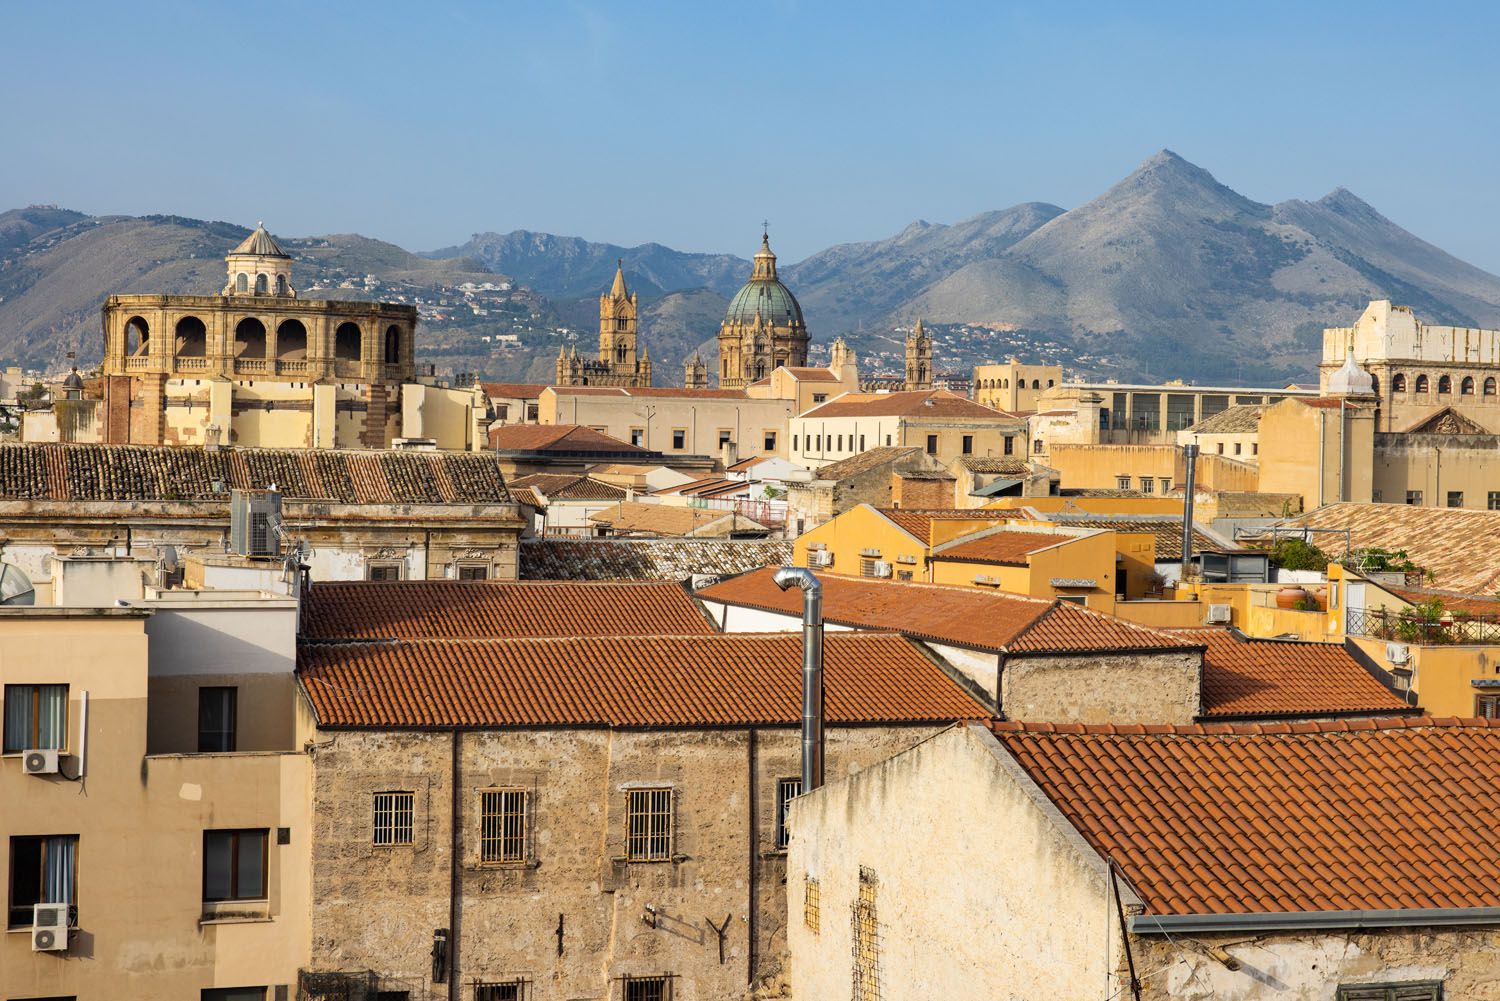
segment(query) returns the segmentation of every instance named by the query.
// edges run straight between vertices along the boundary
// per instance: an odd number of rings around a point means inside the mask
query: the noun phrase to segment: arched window
[[[285,275],[277,274],[275,282],[275,287],[276,295],[284,297],[287,293],[287,281]]]
[[[263,295],[267,294],[268,288],[268,280],[266,275],[262,273],[256,276],[255,283],[255,295]]]
[[[401,329],[396,325],[390,325],[385,332],[384,351],[384,359],[386,364],[398,364],[401,359]],[[623,345],[617,348],[617,360],[624,361],[624,349]]]
[[[243,273],[238,273],[235,279],[235,288],[236,292],[243,293],[248,292],[249,287],[247,274]]]
[[[1495,377],[1488,377],[1483,384],[1483,396],[1495,396],[1497,391],[1497,383]]]
[[[1033,379],[1032,382],[1031,387],[1033,390],[1040,389],[1040,381],[1037,379]]]
[[[1450,376],[1444,375],[1439,378],[1438,385],[1438,393],[1441,395],[1449,395],[1452,391],[1452,382]]]
[[[1417,375],[1415,382],[1414,392],[1420,394],[1427,394],[1429,387],[1429,383],[1428,378],[1425,374]]]
[[[1471,377],[1464,377],[1461,383],[1460,391],[1460,395],[1471,396],[1475,394],[1475,380]]]
[[[339,360],[358,361],[362,356],[362,331],[356,323],[346,322],[339,325],[335,332],[334,357]]]
[[[127,355],[132,357],[143,356],[149,353],[149,326],[143,318],[136,316],[129,319],[125,326],[125,350]]]
[[[177,357],[200,358],[206,356],[206,327],[203,321],[195,316],[187,316],[179,320],[175,329],[175,352]]]
[[[280,324],[277,329],[276,343],[278,360],[286,361],[304,361],[307,355],[307,331],[303,323],[295,319],[288,319]]]
[[[1378,377],[1371,376],[1371,390],[1372,394],[1378,396],[1380,392],[1379,381]]]
[[[1008,378],[1006,378],[1001,380],[1001,388],[1005,389],[1009,389],[1009,382]]]
[[[234,354],[235,358],[262,359],[266,357],[266,328],[260,320],[248,316],[238,323],[235,330],[235,349]]]
[[[1393,393],[1405,393],[1407,390],[1407,383],[1406,376],[1401,373],[1393,374],[1391,388]]]
[[[1047,383],[1048,388],[1052,388],[1055,384],[1055,380],[1049,379]]]

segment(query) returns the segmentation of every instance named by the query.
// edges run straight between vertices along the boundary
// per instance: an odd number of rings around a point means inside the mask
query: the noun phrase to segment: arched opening
[[[127,321],[124,329],[125,341],[125,349],[127,356],[136,357],[144,356],[149,353],[149,326],[145,320],[137,315]]]
[[[336,359],[358,361],[362,355],[362,333],[360,327],[351,321],[339,325],[335,332],[334,354]]]
[[[396,325],[391,325],[385,331],[384,354],[385,364],[398,364],[401,360],[401,329]],[[617,360],[624,362],[625,347],[622,345],[617,348]]]
[[[1495,396],[1497,392],[1497,383],[1495,377],[1488,377],[1483,384],[1483,396]]]
[[[268,291],[268,280],[266,275],[262,273],[257,275],[255,282],[255,295],[265,295]]]
[[[1055,379],[1049,379],[1047,382],[1048,389],[1054,387],[1055,383]]]
[[[1452,391],[1452,382],[1450,376],[1444,375],[1439,378],[1438,385],[1438,393],[1441,395],[1449,395]]]
[[[1460,394],[1466,396],[1471,396],[1475,394],[1475,380],[1471,377],[1466,377],[1461,381]]]
[[[279,325],[277,331],[277,359],[284,361],[301,361],[307,358],[307,332],[305,326],[297,319],[288,319]]]
[[[763,361],[757,361],[755,365],[755,373],[754,378],[758,380],[765,377],[765,365]]]
[[[1405,375],[1401,373],[1395,373],[1392,378],[1391,388],[1393,393],[1405,393],[1407,390],[1407,380]]]
[[[175,329],[175,353],[177,357],[200,358],[206,356],[206,327],[203,321],[195,316],[187,316],[179,320]]]
[[[1378,396],[1380,392],[1379,381],[1378,377],[1371,376],[1371,393]]]
[[[1427,375],[1423,374],[1417,376],[1415,382],[1414,391],[1419,394],[1424,394],[1428,392],[1429,386],[1429,381]]]
[[[1008,378],[1001,380],[1001,389],[1009,389],[1009,382]]]
[[[1040,383],[1039,379],[1033,379],[1030,387],[1034,390],[1040,389]]]
[[[238,273],[235,279],[235,290],[239,293],[244,293],[248,292],[249,288],[248,276],[244,273]]]
[[[249,316],[238,323],[235,330],[234,358],[261,359],[266,358],[266,327],[258,319]]]
[[[275,282],[275,291],[277,296],[285,296],[287,293],[287,280],[285,275],[277,274]]]

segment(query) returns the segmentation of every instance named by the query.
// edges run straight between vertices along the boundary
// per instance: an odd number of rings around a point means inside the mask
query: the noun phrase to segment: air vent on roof
[[[277,556],[280,551],[281,512],[280,493],[274,490],[248,490],[234,489],[231,493],[231,513],[230,540],[232,553],[244,556]]]

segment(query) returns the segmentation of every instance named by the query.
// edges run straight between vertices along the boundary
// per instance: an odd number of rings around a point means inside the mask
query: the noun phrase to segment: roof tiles
[[[987,418],[998,420],[1016,421],[1012,415],[982,405],[946,390],[886,393],[848,393],[813,408],[803,414],[804,418],[830,418],[852,416],[883,416],[941,418]]]
[[[930,559],[1002,565],[1024,566],[1028,564],[1027,556],[1031,553],[1073,541],[1078,536],[1016,531],[997,531],[983,536],[943,547],[934,551]]]
[[[648,455],[650,451],[581,425],[566,424],[550,425],[528,424],[511,424],[489,430],[489,446],[500,451],[606,455],[633,454]]]
[[[958,520],[994,524],[1022,517],[1024,513],[1011,510],[987,509],[910,509],[890,508],[879,510],[881,514],[924,543],[930,543],[931,522],[943,520]]]
[[[699,575],[722,576],[738,574],[764,566],[790,563],[792,555],[792,543],[782,540],[664,539],[523,539],[519,548],[519,567],[522,580],[608,580],[612,579],[684,581]]]
[[[1373,547],[1406,551],[1411,561],[1433,575],[1432,586],[1470,594],[1491,594],[1500,588],[1500,511],[1448,508],[1412,505],[1346,502],[1331,504],[1281,523],[1284,527],[1311,527],[1349,531],[1348,544],[1353,549]],[[1335,556],[1342,552],[1344,538],[1332,534],[1313,536],[1312,541]]]

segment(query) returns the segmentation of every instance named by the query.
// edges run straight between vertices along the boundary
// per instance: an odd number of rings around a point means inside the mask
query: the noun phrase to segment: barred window
[[[879,1001],[881,996],[879,962],[879,934],[876,905],[877,878],[872,869],[861,866],[859,870],[858,895],[852,909],[853,939],[853,1001]]]
[[[484,864],[505,864],[526,862],[528,858],[528,793],[524,789],[481,791],[481,850],[480,861]]]
[[[629,789],[628,796],[628,834],[627,855],[628,861],[662,861],[671,859],[673,798],[672,789]]]
[[[374,793],[373,810],[373,844],[377,846],[413,845],[414,792],[408,791],[388,791]]]
[[[623,981],[623,1001],[672,1001],[671,976],[658,976],[656,977],[626,977]]]
[[[780,850],[786,849],[789,842],[789,830],[787,826],[787,808],[790,801],[801,794],[802,783],[800,778],[783,778],[778,780],[776,806],[775,847]]]
[[[521,979],[499,982],[475,982],[474,987],[474,1001],[525,1001],[527,995],[526,990],[527,983]]]
[[[820,881],[816,878],[809,876],[805,878],[804,891],[804,923],[806,927],[815,933],[820,932],[820,914],[821,902]]]

